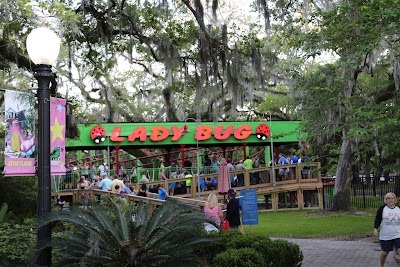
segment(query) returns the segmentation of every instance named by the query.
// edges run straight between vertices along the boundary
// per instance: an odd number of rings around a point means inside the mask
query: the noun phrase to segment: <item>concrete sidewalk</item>
[[[343,241],[331,240],[309,239],[292,239],[282,238],[285,240],[299,245],[304,257],[302,267],[362,267],[379,267],[380,265],[379,261],[380,245],[376,238],[368,238],[357,241]],[[388,257],[387,257],[385,266],[399,266],[394,260],[394,251],[389,253]]]

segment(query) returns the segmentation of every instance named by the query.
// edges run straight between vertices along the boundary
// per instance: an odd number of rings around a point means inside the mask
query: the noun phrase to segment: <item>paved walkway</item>
[[[380,247],[377,239],[373,238],[368,238],[357,241],[343,241],[331,240],[309,239],[289,239],[285,238],[285,240],[298,244],[304,256],[302,267],[370,267],[379,267],[380,265],[379,261]],[[390,252],[386,260],[385,267],[400,266],[393,260],[394,252]]]

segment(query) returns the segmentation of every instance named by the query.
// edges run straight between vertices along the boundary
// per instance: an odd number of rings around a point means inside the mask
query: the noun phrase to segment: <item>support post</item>
[[[247,149],[246,150],[247,143],[243,143],[242,146],[243,144],[243,153],[244,157],[243,155],[243,161],[247,159],[247,153],[246,155]]]
[[[182,164],[181,167],[184,168],[184,162],[185,154],[184,147],[185,149],[185,144],[181,144],[181,160]]]
[[[50,147],[50,90],[49,86],[54,74],[52,73],[50,65],[37,65],[34,76],[38,82],[38,98],[39,112],[38,116],[39,120],[38,137],[38,208],[37,213],[38,217],[51,212],[51,192]],[[41,252],[38,257],[37,264],[39,266],[51,266],[51,247],[48,247]],[[51,238],[51,224],[39,228],[37,233],[38,247],[44,241]]]
[[[120,167],[119,160],[119,148],[120,148],[119,146],[115,146],[116,151],[115,154],[115,166],[116,172],[115,176],[118,176],[119,171]]]

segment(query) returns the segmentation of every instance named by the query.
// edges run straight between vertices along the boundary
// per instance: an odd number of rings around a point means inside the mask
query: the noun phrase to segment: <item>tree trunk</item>
[[[351,127],[351,123],[349,123],[349,114],[344,119],[343,123],[342,136],[342,143],[336,173],[336,177],[334,195],[332,210],[351,210],[351,192],[350,187],[352,178],[351,171],[351,166],[353,161],[351,144],[352,146],[352,141],[348,139],[348,133]],[[359,66],[349,70],[349,74],[347,80],[347,87],[345,91],[343,96],[348,99],[354,95],[356,88],[357,82],[357,78],[360,72],[364,72],[368,73],[368,69],[367,66]],[[345,103],[343,112],[348,111],[352,108],[351,101]]]
[[[173,103],[172,89],[173,81],[172,71],[170,69],[166,68],[166,72],[165,76],[166,80],[166,85],[162,92],[162,93],[167,111],[167,121],[178,121],[178,117],[177,116],[175,107]]]
[[[350,169],[351,163],[352,154],[351,149],[351,144],[350,140],[343,140],[341,147],[338,164],[337,165],[335,186],[333,204],[332,210],[350,210],[351,206],[350,183],[352,178]]]

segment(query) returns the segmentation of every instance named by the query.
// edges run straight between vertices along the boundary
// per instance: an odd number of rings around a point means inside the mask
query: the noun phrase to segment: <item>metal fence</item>
[[[362,209],[377,208],[384,203],[384,197],[387,192],[394,192],[398,196],[400,196],[400,176],[390,175],[381,175],[372,174],[368,175],[361,175],[358,177],[353,179],[351,183],[351,203],[353,209]],[[324,209],[332,209],[335,179],[330,177],[322,177],[323,185],[323,191]]]

